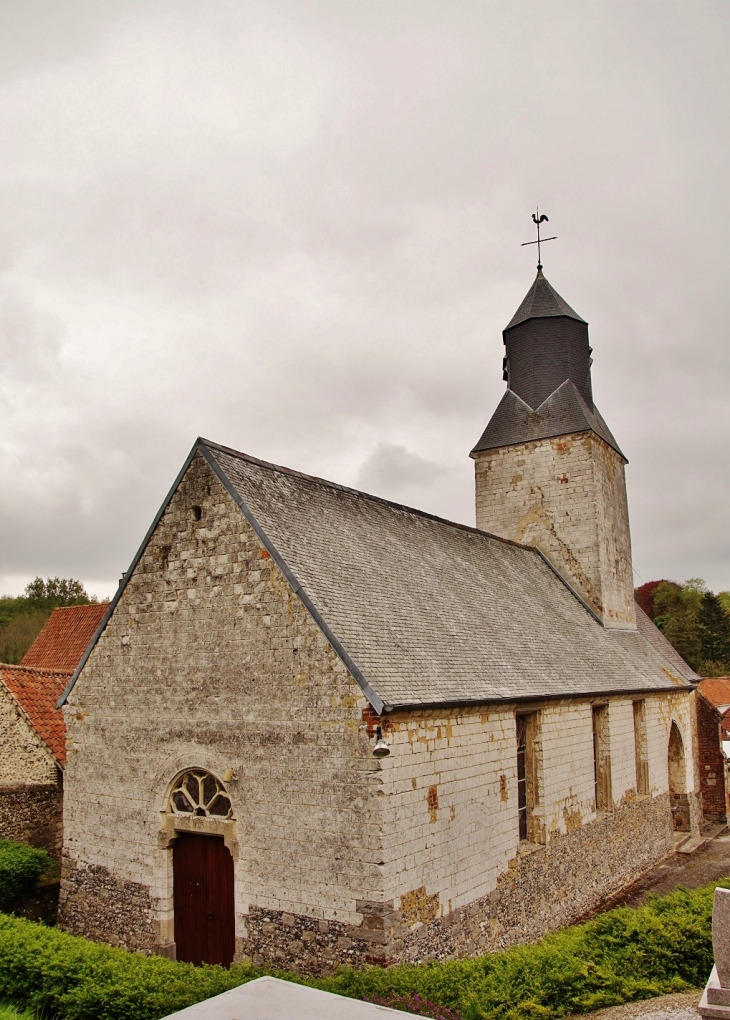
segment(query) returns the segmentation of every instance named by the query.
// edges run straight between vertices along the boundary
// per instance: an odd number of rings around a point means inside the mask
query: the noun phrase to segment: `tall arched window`
[[[178,777],[171,792],[168,805],[169,812],[176,815],[206,817],[221,819],[229,819],[232,815],[232,805],[224,786],[213,774],[201,769],[190,769]]]

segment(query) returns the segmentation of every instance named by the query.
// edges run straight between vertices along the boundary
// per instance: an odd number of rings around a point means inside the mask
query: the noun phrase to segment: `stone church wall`
[[[525,544],[537,544],[565,578],[603,620],[606,627],[635,627],[630,537],[623,460],[593,433],[586,432],[480,452],[475,455],[476,521],[479,529]]]
[[[687,749],[685,785],[691,796],[697,788],[692,763],[692,697],[685,692],[645,697],[649,793],[638,797],[633,704],[629,698],[607,698],[607,752],[613,810],[596,815],[593,776],[592,700],[586,698],[463,709],[393,712],[376,721],[356,685],[201,456],[197,456],[173,496],[64,709],[69,741],[60,925],[70,931],[140,950],[174,955],[172,845],[180,829],[223,834],[234,860],[237,955],[314,972],[337,965],[468,953],[530,938],[573,919],[671,851],[667,755],[669,727],[676,720]],[[165,808],[173,779],[188,767],[204,768],[224,780],[234,808],[232,821],[172,817]],[[518,841],[516,713],[531,713],[529,844]],[[375,726],[380,721],[393,753],[381,762],[371,755]]]
[[[607,698],[613,811],[596,813],[593,771],[592,700],[578,699],[445,712],[435,716],[427,712],[392,713],[386,733],[393,750],[384,774],[386,897],[392,901],[396,918],[392,942],[397,956],[412,959],[474,954],[531,939],[578,919],[599,902],[630,882],[673,850],[669,801],[667,748],[671,721],[676,720],[687,746],[686,779],[688,790],[696,790],[692,754],[692,695],[652,695],[645,698],[649,794],[638,796],[633,703],[629,698]],[[536,712],[540,721],[535,731],[537,791],[530,842],[520,843],[517,822],[517,779],[516,712]]]
[[[382,763],[384,888],[381,911],[368,907],[369,916],[359,929],[324,924],[284,911],[253,911],[247,922],[252,937],[246,948],[256,962],[276,960],[305,971],[325,972],[338,962],[388,962],[469,956],[540,938],[545,933],[576,921],[674,850],[668,782],[668,740],[672,720],[678,724],[686,744],[686,789],[696,790],[692,752],[692,694],[648,695],[644,700],[646,724],[646,758],[649,793],[638,795],[633,700],[621,697],[607,698],[612,811],[596,812],[593,774],[592,699],[582,699],[460,710],[395,712],[380,719],[392,755]],[[537,801],[531,842],[519,842],[517,820],[516,712],[537,713],[540,723],[535,728]]]
[[[221,826],[234,861],[238,955],[255,947],[257,918],[284,912],[332,926],[335,944],[346,928],[363,924],[372,901],[382,901],[381,853],[376,801],[380,769],[361,717],[366,700],[202,457],[197,456],[172,499],[64,709],[69,741],[64,854],[60,922],[65,929],[134,948],[173,954],[172,855],[175,821],[164,813],[170,784],[184,768],[197,767],[234,778],[226,783],[233,807],[234,821],[183,820]]]

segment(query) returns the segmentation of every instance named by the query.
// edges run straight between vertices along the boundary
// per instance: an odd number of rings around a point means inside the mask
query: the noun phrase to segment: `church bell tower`
[[[539,266],[536,279],[503,334],[505,348],[504,369],[507,390],[471,454],[475,462],[477,528],[537,548],[608,629],[636,629],[624,456],[593,402],[588,325],[550,285]]]

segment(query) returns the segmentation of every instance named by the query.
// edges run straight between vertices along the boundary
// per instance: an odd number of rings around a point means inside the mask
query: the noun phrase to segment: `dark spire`
[[[535,280],[507,327],[505,331],[530,318],[540,318],[558,316],[566,316],[581,322],[585,322],[553,288],[544,276],[540,266]]]
[[[572,381],[589,408],[593,407],[590,369],[591,363],[591,350],[588,339],[588,325],[551,286],[540,269],[533,284],[503,333],[506,351],[504,376],[510,388],[534,410],[568,378]]]
[[[588,325],[553,288],[539,269],[535,281],[502,334],[505,346],[504,375],[509,388],[472,453],[587,430],[593,431],[623,456],[615,440],[593,403],[591,376],[592,353],[588,336]]]

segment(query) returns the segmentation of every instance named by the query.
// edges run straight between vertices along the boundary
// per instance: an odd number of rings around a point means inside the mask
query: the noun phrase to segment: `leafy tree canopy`
[[[83,585],[79,580],[54,577],[46,580],[37,577],[25,587],[25,598],[28,604],[45,608],[55,608],[63,606],[86,604],[98,601],[95,597],[88,596]]]
[[[18,664],[42,628],[53,609],[63,606],[87,604],[98,601],[96,596],[89,596],[81,582],[72,578],[52,578],[44,579],[37,577],[26,586],[23,596],[0,598],[0,662]]]
[[[705,677],[730,675],[730,592],[712,593],[701,578],[690,578],[682,584],[670,581],[649,582],[636,590],[636,600],[683,658],[698,674]]]

